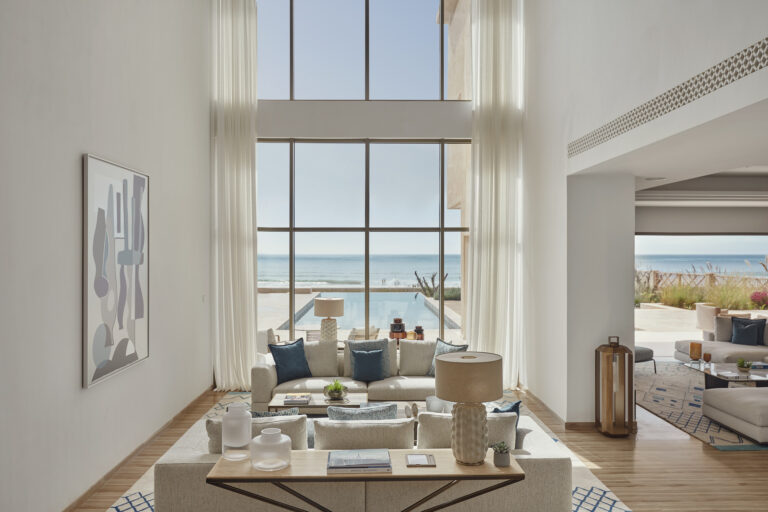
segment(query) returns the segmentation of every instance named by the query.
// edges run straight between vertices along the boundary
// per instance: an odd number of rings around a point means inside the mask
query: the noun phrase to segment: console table
[[[324,483],[331,482],[446,481],[444,485],[404,509],[403,512],[409,512],[425,504],[455,485],[467,480],[498,480],[495,484],[460,496],[449,501],[427,508],[422,512],[434,512],[471,499],[523,480],[525,473],[513,457],[509,467],[499,469],[493,465],[493,454],[490,449],[483,465],[467,466],[457,463],[450,449],[415,450],[411,449],[389,450],[392,467],[392,473],[371,473],[327,474],[326,470],[328,455],[328,450],[298,450],[292,452],[291,465],[283,470],[271,472],[260,471],[253,468],[249,459],[235,462],[220,458],[206,477],[205,483],[233,492],[294,512],[309,512],[304,509],[237,487],[236,484],[253,483],[271,484],[302,501],[314,509],[324,512],[332,512],[327,508],[287,485],[295,482],[309,482]],[[406,467],[406,455],[415,453],[433,454],[436,462],[436,467]]]

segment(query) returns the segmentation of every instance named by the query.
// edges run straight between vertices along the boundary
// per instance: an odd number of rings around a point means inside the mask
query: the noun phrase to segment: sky
[[[744,255],[763,255],[768,254],[768,236],[650,236],[644,235],[635,237],[635,254],[642,255],[664,254],[669,255],[713,255],[720,254],[727,255],[731,254]]]

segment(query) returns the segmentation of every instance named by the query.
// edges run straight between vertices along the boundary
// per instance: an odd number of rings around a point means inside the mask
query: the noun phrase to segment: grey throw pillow
[[[299,407],[294,407],[292,408],[286,409],[274,412],[260,411],[252,411],[251,413],[253,418],[259,418],[281,416],[290,416],[299,415]]]
[[[397,404],[393,403],[378,404],[363,406],[359,408],[353,408],[330,406],[326,409],[329,420],[349,421],[354,420],[377,420],[396,419],[397,415]]]
[[[715,318],[714,341],[731,342],[732,336],[732,318],[729,316],[718,316]]]
[[[431,366],[427,376],[435,376],[436,357],[442,354],[454,352],[460,352],[467,351],[469,345],[455,345],[445,342],[441,339],[437,337],[437,342]]]

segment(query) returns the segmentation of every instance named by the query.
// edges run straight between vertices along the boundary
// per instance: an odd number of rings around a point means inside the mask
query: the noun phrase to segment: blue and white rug
[[[635,373],[636,400],[638,405],[696,438],[719,450],[768,450],[768,445],[761,445],[717,423],[702,415],[704,377],[702,373],[675,362],[657,362],[657,375],[650,365],[637,366]]]
[[[564,445],[550,429],[527,408],[521,405],[521,413],[531,417],[557,442],[570,453],[572,461],[572,483],[574,487],[572,493],[572,512],[631,512],[629,508],[620,501],[584,464],[579,458]],[[151,467],[131,488],[128,492],[109,508],[107,512],[154,512],[154,467]],[[203,418],[210,418],[224,415],[229,404],[236,402],[244,402],[250,405],[250,392],[236,393],[228,394],[205,414]],[[504,402],[517,400],[516,394],[512,392],[505,394]]]

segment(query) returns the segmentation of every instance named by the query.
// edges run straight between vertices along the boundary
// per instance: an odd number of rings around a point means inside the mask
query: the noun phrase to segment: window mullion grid
[[[370,141],[366,140],[365,145],[365,239],[365,244],[364,251],[365,255],[364,288],[365,329],[365,335],[366,339],[370,338],[369,328],[370,324],[370,230]],[[365,1],[367,6],[368,0]]]
[[[295,203],[294,199],[295,185],[295,141],[291,140],[289,143],[289,327],[290,325],[289,338],[292,340],[296,339],[295,332],[295,230]]]
[[[445,240],[444,217],[445,193],[445,144],[441,139],[440,144],[439,187],[440,191],[439,212],[439,281],[438,279],[440,293],[439,296],[439,337],[444,339],[444,257]]]

